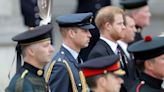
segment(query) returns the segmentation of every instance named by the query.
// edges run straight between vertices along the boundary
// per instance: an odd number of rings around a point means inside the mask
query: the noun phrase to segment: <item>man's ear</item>
[[[76,32],[74,31],[77,31],[72,28],[70,28],[68,32],[69,36],[72,38],[76,37],[75,36],[75,34]]]
[[[99,77],[99,79],[97,81],[97,85],[101,87],[105,87],[107,85],[106,82],[107,81],[105,77]]]
[[[153,62],[149,60],[146,60],[144,63],[145,69],[149,70],[153,70],[154,69],[153,64]]]
[[[33,56],[34,54],[34,48],[33,48],[30,46],[26,49],[30,56]]]
[[[104,26],[105,28],[106,29],[111,30],[112,28],[112,27],[111,23],[107,22],[106,22]]]

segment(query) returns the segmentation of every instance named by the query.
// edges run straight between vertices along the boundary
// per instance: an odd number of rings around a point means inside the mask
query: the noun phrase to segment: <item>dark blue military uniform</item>
[[[74,59],[74,58],[71,54],[66,48],[62,47],[61,46],[60,50],[53,59],[53,61],[56,61],[56,63],[55,63],[50,77],[49,84],[52,91],[53,92],[73,92],[72,90],[72,86],[69,75],[68,71],[66,67],[66,66],[63,61],[67,61],[72,71],[74,78],[78,91],[79,92],[81,92],[82,88],[82,86],[79,75],[79,69],[78,65],[79,66],[76,59]]]
[[[70,49],[74,51],[74,53],[78,55],[78,52],[73,50],[75,49],[68,46],[64,43],[63,44],[60,49],[58,53],[54,56],[53,61],[48,69],[49,71],[49,69],[51,70],[50,72],[48,71],[48,75],[50,75],[50,78],[46,77],[46,79],[48,82],[50,86],[52,92],[87,92],[88,88],[86,85],[84,76],[82,72],[79,67],[78,60],[76,60],[77,57],[71,53]],[[89,31],[89,29],[91,29],[95,28],[94,25],[91,24],[92,20],[93,13],[78,13],[76,14],[68,14],[61,16],[57,17],[56,20],[60,28],[69,28],[74,27],[84,29],[87,31]],[[63,30],[66,31],[68,30]],[[69,51],[68,49],[69,47]],[[53,64],[54,62],[54,66]],[[52,70],[51,69],[52,66]]]
[[[23,16],[24,24],[29,27],[34,27],[39,25],[41,19],[39,15],[39,10],[37,4],[37,0],[20,0],[21,12],[21,13]]]
[[[20,68],[20,69],[12,79],[9,85],[6,89],[5,91],[8,92],[48,92],[48,87],[45,82],[45,80],[43,76],[43,70],[41,70],[27,63],[25,63],[23,67]]]

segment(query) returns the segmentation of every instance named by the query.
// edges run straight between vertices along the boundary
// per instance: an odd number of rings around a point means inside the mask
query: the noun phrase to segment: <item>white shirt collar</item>
[[[68,50],[74,58],[75,59],[77,59],[78,55],[78,53],[74,50],[69,47],[63,43],[62,46]]]
[[[127,50],[128,44],[120,40],[116,42],[118,42],[118,43],[121,47],[125,53],[127,57],[131,57],[130,56]]]
[[[118,44],[107,39],[106,38],[101,36],[100,39],[104,40],[111,48],[114,53],[117,54],[117,46]]]

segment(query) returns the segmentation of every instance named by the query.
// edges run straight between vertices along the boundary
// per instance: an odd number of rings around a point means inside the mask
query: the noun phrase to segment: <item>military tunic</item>
[[[43,76],[43,71],[27,63],[25,63],[23,67],[21,67],[19,71],[15,74],[11,81],[9,85],[6,89],[5,92],[48,92],[48,90],[45,80]]]
[[[37,5],[37,0],[20,0],[20,2],[21,14],[23,15],[24,23],[25,25],[30,27],[34,27],[39,25],[41,19],[39,15],[39,9]]]
[[[64,65],[63,61],[67,61],[68,65],[69,63],[70,68],[72,71],[73,76],[75,81],[75,84],[77,88],[78,92],[82,92],[82,84],[80,78],[79,71],[80,71],[78,67],[78,63],[77,63],[76,59],[74,59],[70,52],[65,48],[62,46],[60,49],[60,50],[55,56],[53,59],[55,62],[56,60],[56,62],[53,68],[50,78],[49,82],[48,82],[50,86],[52,92],[73,92],[72,85],[68,71],[65,64]]]
[[[164,91],[161,87],[161,85],[163,81],[164,80],[160,80],[152,77],[144,73],[142,73],[139,80],[136,80],[133,87],[132,88],[130,92],[164,92]]]

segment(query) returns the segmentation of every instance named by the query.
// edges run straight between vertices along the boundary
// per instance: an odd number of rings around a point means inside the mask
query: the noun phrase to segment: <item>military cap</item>
[[[57,24],[58,22],[59,27],[79,27],[85,29],[94,29],[95,27],[92,23],[91,25],[92,21],[93,15],[92,13],[78,13],[74,14],[69,14],[57,17],[56,20]]]
[[[28,29],[28,31],[26,31],[17,35],[12,38],[12,40],[18,42],[17,47],[16,45],[17,60],[17,69],[18,71],[21,66],[21,57],[22,51],[21,46],[24,45],[29,45],[39,42],[47,40],[51,39],[50,38],[50,31],[52,31],[53,26],[50,24],[46,25],[44,25],[31,28]]]
[[[144,6],[148,5],[148,0],[121,0],[120,3],[120,4],[123,8],[124,9],[134,9]]]
[[[119,57],[116,55],[112,55],[110,56],[106,56],[102,57],[89,60],[85,62],[81,65],[80,66],[83,72],[86,77],[89,77],[102,74],[105,74],[109,72],[113,73],[117,75],[124,75],[125,73],[126,72],[120,69]]]
[[[13,41],[17,41],[18,43],[18,44],[22,45],[26,45],[40,41],[42,41],[42,40],[50,38],[50,31],[52,31],[52,27],[53,28],[51,24],[47,24],[49,25],[45,25],[36,27],[32,27],[27,30],[29,31],[26,31],[17,35],[12,38]]]
[[[128,51],[132,53],[133,53],[135,59],[138,60],[145,60],[153,58],[162,55],[160,54],[164,54],[164,37],[158,37],[144,36],[146,37],[142,40],[135,43],[134,43],[128,47]]]

